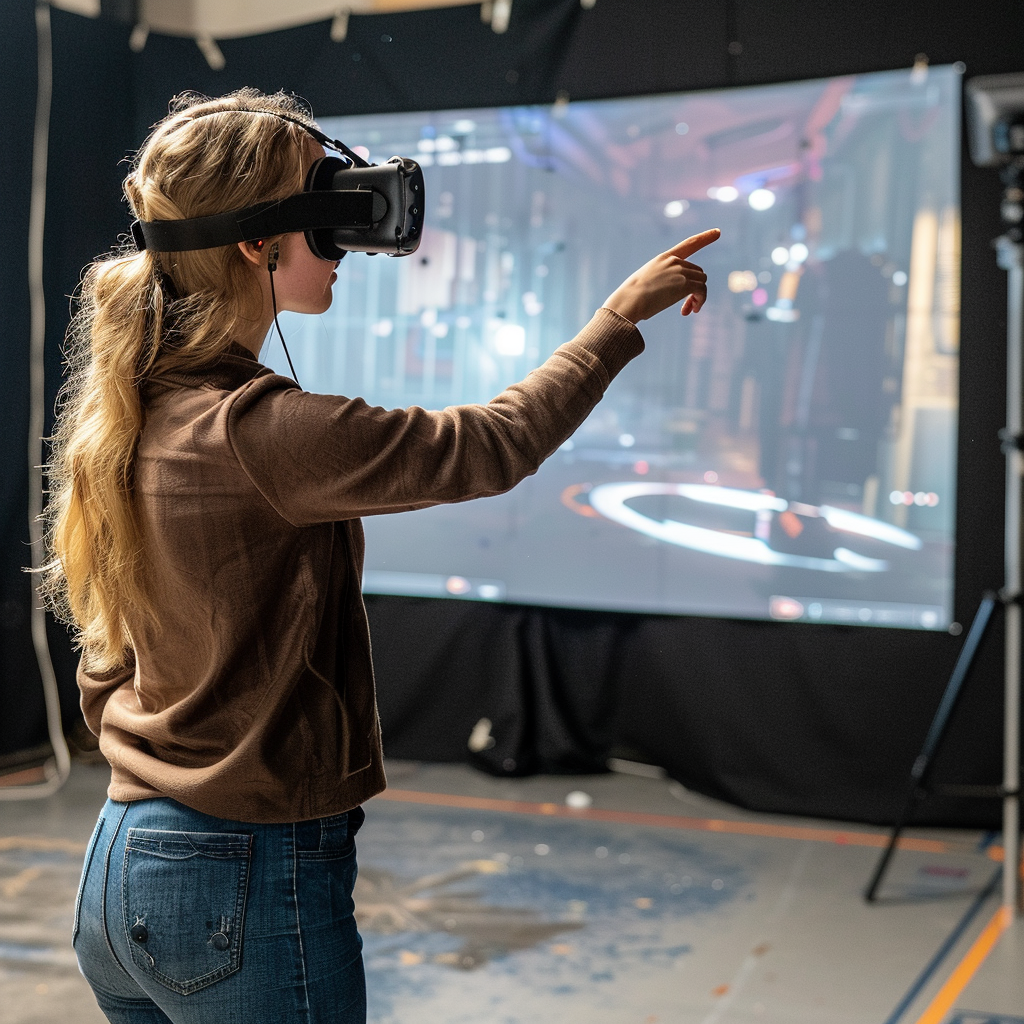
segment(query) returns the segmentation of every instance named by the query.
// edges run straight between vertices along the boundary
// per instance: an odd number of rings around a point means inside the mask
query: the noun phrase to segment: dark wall
[[[43,743],[47,738],[43,695],[29,628],[33,580],[23,569],[30,563],[27,511],[29,371],[28,364],[30,320],[27,260],[33,137],[37,100],[37,38],[34,5],[30,0],[13,0],[0,6],[0,66],[16,72],[7,76],[7,90],[0,114],[0,220],[3,227],[5,270],[0,275],[0,306],[4,319],[5,398],[0,404],[0,608],[0,757]],[[68,322],[69,302],[85,263],[107,248],[125,225],[119,185],[125,169],[118,165],[134,139],[127,30],[107,23],[54,11],[51,15],[53,72],[46,211],[44,275],[47,314],[46,353],[47,409],[51,411],[62,379],[62,345]],[[51,649],[60,686],[62,713],[68,724],[78,716],[78,695],[74,680],[75,658],[64,629],[50,623]]]
[[[29,295],[26,276],[32,143],[32,114],[35,104],[35,27],[32,6],[21,4],[0,7],[0,59],[5,67],[24,69],[22,74],[8,76],[5,104],[0,105],[0,218],[9,255],[8,271],[0,275],[0,309],[5,317],[1,343],[4,356],[6,395],[0,405],[0,435],[4,440],[0,465],[0,633],[0,754],[38,742],[38,721],[43,704],[28,624],[31,581],[20,569],[28,562],[27,472]]]
[[[961,642],[944,634],[560,611],[375,597],[369,601],[387,748],[391,755],[462,760],[469,728],[482,716],[509,723],[505,737],[521,754],[516,764],[561,771],[599,764],[613,742],[630,744],[694,787],[753,807],[878,820],[892,812]],[[352,16],[344,43],[331,42],[327,22],[256,38],[222,41],[226,69],[212,72],[192,41],[151,36],[142,54],[129,54],[126,28],[53,12],[58,71],[51,143],[62,170],[51,173],[47,257],[52,365],[80,266],[127,228],[127,217],[118,203],[118,161],[165,111],[169,96],[188,88],[216,95],[245,84],[303,94],[318,115],[527,103],[739,85],[908,67],[921,52],[934,64],[964,61],[968,76],[1021,69],[1024,10],[1017,0],[990,0],[983,15],[958,3],[895,5],[875,0],[823,5],[790,0],[703,3],[680,0],[601,0],[587,12],[574,0],[515,0],[509,32],[495,35],[474,6],[394,15]],[[995,438],[1004,416],[1005,275],[996,268],[990,240],[999,233],[997,175],[975,169],[963,158],[963,302],[956,616],[967,623],[984,589],[1002,584],[1002,458]],[[15,649],[22,639],[26,597],[17,524],[24,481],[13,442],[2,463],[4,543],[3,607],[7,609],[0,697],[22,707],[0,727],[0,753],[40,729],[31,666]],[[1001,633],[997,628],[987,643],[938,769],[965,781],[989,781],[999,775],[1001,728]],[[0,118],[3,159],[13,165],[3,197],[4,225],[23,222],[33,70],[31,4],[21,0],[5,6],[1,57],[25,71],[14,86],[24,101],[8,104]],[[27,344],[27,300],[20,280],[1,280],[15,382],[2,414],[9,438],[24,432],[24,351]],[[934,802],[930,814],[936,820],[995,820],[995,810]],[[71,653],[60,644],[65,681]]]

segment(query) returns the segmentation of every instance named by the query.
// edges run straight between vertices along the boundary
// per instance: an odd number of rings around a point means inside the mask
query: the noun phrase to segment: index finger
[[[684,259],[720,238],[721,231],[717,228],[704,231],[685,239],[672,248],[667,252]]]

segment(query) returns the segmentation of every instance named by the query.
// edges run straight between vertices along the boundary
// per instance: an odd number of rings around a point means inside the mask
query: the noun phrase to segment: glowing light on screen
[[[756,211],[765,211],[771,208],[775,204],[776,198],[775,193],[768,189],[760,188],[751,192],[748,198],[748,203],[751,208]]]
[[[772,597],[770,605],[770,614],[772,618],[783,620],[796,620],[802,617],[805,613],[804,605],[795,599],[786,597]]]
[[[907,506],[916,505],[920,507],[936,507],[940,500],[939,495],[934,492],[914,492],[893,490],[890,495],[890,503],[897,506],[902,505]]]
[[[450,576],[447,580],[445,585],[446,589],[450,594],[457,595],[462,595],[468,593],[472,588],[471,584],[465,578],[458,576]]]
[[[757,276],[751,271],[732,271],[727,278],[727,286],[732,293],[739,293],[756,290],[758,283]]]
[[[544,306],[535,292],[529,291],[523,294],[521,299],[524,310],[528,317],[538,316],[543,312]]]
[[[911,550],[921,550],[922,543],[919,537],[891,524],[843,509],[822,505],[819,510],[821,515],[834,528],[856,533]]]
[[[486,150],[449,148],[441,145],[442,140],[421,139],[418,144],[419,153],[416,160],[424,167],[440,166],[450,167],[462,164],[500,164],[509,162],[512,158],[512,150],[506,146],[493,147]],[[459,144],[454,140],[447,139],[456,148]]]
[[[759,515],[789,512],[790,502],[771,494],[697,484],[680,484],[627,482],[603,484],[594,487],[589,494],[589,505],[604,517],[652,538],[711,555],[759,564],[832,572],[879,573],[889,569],[889,561],[859,553],[841,544],[836,546],[830,558],[797,554],[773,548],[766,538],[687,524],[674,519],[657,520],[629,506],[629,500],[657,495],[682,497],[701,504],[716,505]],[[922,545],[920,538],[908,531],[870,517],[825,505],[816,508],[797,504],[801,510],[822,517],[833,529],[910,550],[919,550]]]
[[[494,328],[493,342],[495,350],[502,356],[513,357],[522,356],[525,351],[526,333],[522,326],[517,324],[502,323]]]

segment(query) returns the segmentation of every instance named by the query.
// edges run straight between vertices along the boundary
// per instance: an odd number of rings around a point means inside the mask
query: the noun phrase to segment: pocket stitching
[[[296,856],[299,861],[326,861],[346,859],[353,854],[355,847],[355,838],[350,836],[346,842],[345,847],[338,850],[330,850],[326,851],[316,850],[303,851],[295,850]]]
[[[204,856],[213,859],[232,859],[248,853],[251,848],[251,836],[244,837],[249,841],[240,842],[233,838],[229,842],[220,843],[198,840],[191,837],[205,836],[217,836],[219,833],[188,833],[166,830],[156,830],[131,828],[126,843],[127,849],[169,859],[188,859],[196,855]],[[184,856],[175,856],[175,850],[164,851],[164,847],[180,847]],[[175,839],[157,839],[157,835],[184,837]]]
[[[234,858],[218,857],[208,857],[212,860],[237,859],[240,863],[235,895],[234,918],[236,924],[237,938],[234,948],[230,951],[227,963],[204,975],[184,981],[173,979],[158,970],[152,957],[146,950],[140,950],[130,936],[128,898],[128,870],[131,852],[148,856],[155,856],[165,860],[189,860],[196,856],[204,856],[198,852],[185,858],[173,858],[163,857],[149,849],[133,845],[133,841],[141,838],[133,833],[141,830],[129,829],[125,852],[122,885],[122,923],[132,963],[148,977],[152,978],[170,990],[182,995],[187,996],[220,980],[239,970],[242,965],[242,943],[248,884],[251,862],[252,835],[244,836],[247,842],[234,844],[235,852]],[[137,952],[143,952],[150,963],[149,968],[140,963],[136,957]]]

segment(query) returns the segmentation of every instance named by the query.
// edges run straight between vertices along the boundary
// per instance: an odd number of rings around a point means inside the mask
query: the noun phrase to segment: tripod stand
[[[865,893],[865,899],[872,903],[901,833],[918,802],[925,796],[931,760],[942,738],[979,645],[999,601],[1005,611],[1005,639],[1004,772],[1001,786],[945,786],[936,788],[947,795],[1003,798],[1003,905],[1016,914],[1020,904],[1020,792],[1021,528],[1022,523],[1021,486],[1024,475],[1024,422],[1022,416],[1024,317],[1024,247],[1021,226],[1024,221],[1024,157],[1002,168],[1003,189],[1002,215],[1007,232],[996,241],[999,267],[1008,271],[1007,375],[1007,427],[999,433],[1006,458],[1005,524],[1004,539],[1005,585],[1000,595],[986,594],[976,614],[922,750],[912,769],[909,795]]]
[[[1001,607],[999,595],[990,592],[985,594],[973,621],[922,748],[912,767],[910,787],[904,804],[891,833],[889,842],[879,860],[865,893],[865,900],[873,902],[900,837],[918,804],[931,792],[949,796],[980,798],[1006,797],[1007,793],[1005,785],[930,785],[932,761],[941,743],[980,644],[991,622],[994,612]]]

